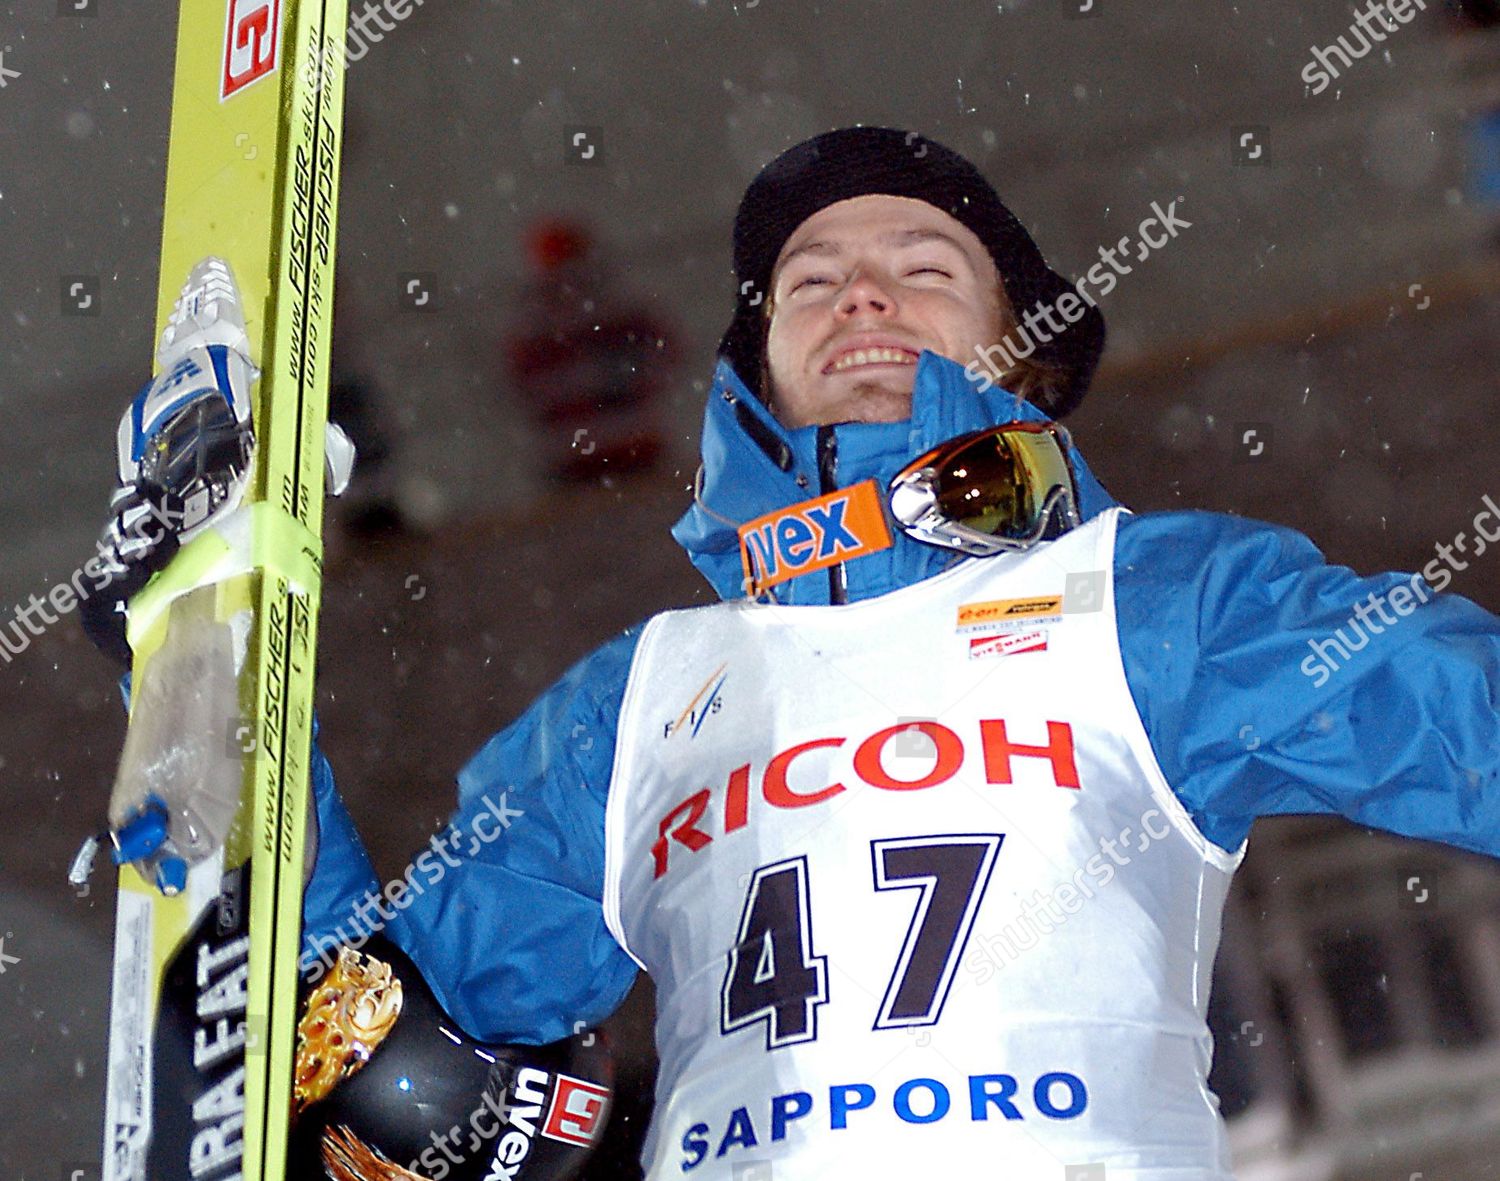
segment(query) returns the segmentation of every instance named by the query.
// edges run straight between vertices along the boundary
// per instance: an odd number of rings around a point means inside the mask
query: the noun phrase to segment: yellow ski
[[[195,860],[171,898],[129,865],[120,870],[104,1149],[106,1181],[270,1181],[284,1176],[291,1095],[321,549],[326,406],[341,115],[345,0],[181,0],[166,195],[157,326],[167,338],[209,300],[238,306],[251,358],[261,371],[253,401],[254,446],[244,503],[232,516],[195,536],[130,604],[129,633],[134,654],[132,709],[122,776],[129,775],[132,740],[186,722],[164,716],[149,688],[168,669],[211,670],[232,659],[231,708],[194,727],[193,741],[209,769],[239,784],[238,811],[212,855]]]

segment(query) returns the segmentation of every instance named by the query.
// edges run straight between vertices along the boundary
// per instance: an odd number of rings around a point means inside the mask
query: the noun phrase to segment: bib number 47
[[[877,891],[908,890],[917,892],[912,918],[873,1025],[875,1029],[934,1025],[940,1017],[1001,844],[1004,834],[959,834],[884,839],[871,842],[873,885]],[[730,950],[721,995],[721,1032],[726,1035],[763,1022],[768,1051],[817,1038],[817,1009],[828,1000],[827,957],[814,954],[809,873],[805,855],[758,867],[751,875],[734,946]]]

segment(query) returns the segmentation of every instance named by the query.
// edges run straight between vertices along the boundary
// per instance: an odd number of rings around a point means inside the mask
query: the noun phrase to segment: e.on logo
[[[610,1091],[606,1088],[590,1082],[559,1074],[553,1099],[542,1132],[543,1136],[581,1147],[590,1147],[597,1138],[608,1110]]]
[[[221,100],[227,99],[260,79],[273,73],[278,65],[282,0],[228,0],[226,32],[221,79]]]
[[[747,590],[751,597],[792,578],[892,546],[876,483],[870,480],[754,519],[739,527],[740,548]]]

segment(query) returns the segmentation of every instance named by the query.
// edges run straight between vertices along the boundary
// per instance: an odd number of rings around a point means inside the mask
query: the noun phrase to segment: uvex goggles
[[[954,438],[910,462],[891,482],[888,499],[892,515],[912,538],[979,557],[1021,550],[1080,525],[1077,487],[1068,453],[1070,440],[1065,429],[1055,423],[1015,421]]]

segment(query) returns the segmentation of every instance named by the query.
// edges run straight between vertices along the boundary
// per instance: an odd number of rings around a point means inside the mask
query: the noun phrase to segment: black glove
[[[180,547],[180,539],[163,507],[150,503],[138,487],[118,487],[111,501],[112,516],[97,542],[99,575],[105,578],[80,605],[79,612],[83,629],[97,648],[128,669],[131,663],[131,652],[126,635],[126,608],[129,601],[155,574],[169,563]]]

